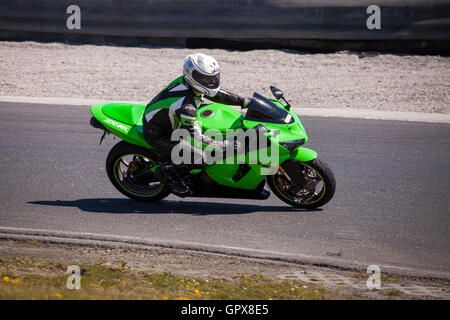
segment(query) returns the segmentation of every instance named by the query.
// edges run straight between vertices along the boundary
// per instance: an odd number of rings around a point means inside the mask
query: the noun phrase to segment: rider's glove
[[[236,153],[241,153],[242,151],[242,143],[239,141],[233,139],[231,140],[225,140],[221,141],[219,140],[215,140],[208,144],[210,146],[221,148],[224,151],[228,149],[230,147],[229,146],[233,145],[233,151]]]
[[[229,140],[225,140],[223,141],[222,142],[222,146],[221,146],[224,150],[228,148],[230,144],[230,141]]]
[[[246,97],[245,99],[244,97],[244,100],[242,104],[242,108],[247,108],[250,103],[251,99]]]
[[[224,140],[222,146],[223,150],[226,150],[232,143],[233,145],[233,149],[235,153],[240,153],[242,148],[242,144],[240,141],[234,140]]]

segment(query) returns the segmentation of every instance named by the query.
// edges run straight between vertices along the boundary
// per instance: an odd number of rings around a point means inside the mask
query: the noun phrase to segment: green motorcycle
[[[235,108],[217,103],[202,105],[197,111],[197,119],[206,135],[210,129],[222,132],[223,136],[231,130],[239,130],[243,132],[256,131],[267,140],[265,144],[261,144],[254,148],[245,147],[243,154],[235,154],[221,162],[206,164],[203,169],[191,170],[184,181],[193,191],[192,197],[255,199],[266,200],[271,193],[264,189],[266,182],[277,197],[286,203],[299,208],[312,209],[322,206],[331,200],[335,192],[335,178],[328,165],[318,159],[316,151],[303,147],[308,138],[302,123],[298,116],[291,109],[281,90],[271,86],[271,90],[276,99],[268,99],[255,92],[247,108],[245,116]],[[164,163],[157,150],[146,142],[143,135],[142,118],[146,105],[122,103],[108,103],[91,106],[91,125],[104,131],[100,144],[106,134],[110,133],[121,139],[109,152],[106,162],[106,168],[109,179],[119,192],[130,198],[143,201],[158,201],[168,196],[171,192],[170,188],[163,182],[156,179],[154,174],[157,168]],[[264,161],[259,155],[262,151],[266,151]]]

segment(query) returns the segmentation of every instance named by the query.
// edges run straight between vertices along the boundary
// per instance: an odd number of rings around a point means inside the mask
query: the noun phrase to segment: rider
[[[213,57],[200,53],[188,55],[184,60],[183,75],[168,84],[157,96],[153,98],[147,106],[143,118],[143,131],[146,141],[151,145],[157,148],[158,152],[167,160],[171,160],[171,150],[180,142],[171,140],[172,131],[179,128],[187,129],[193,138],[200,139],[202,143],[224,149],[231,143],[227,140],[219,141],[202,134],[196,120],[197,110],[202,103],[203,96],[212,101],[230,105],[239,105],[245,108],[251,100],[220,89],[220,72],[218,63]],[[188,164],[175,165],[171,161],[157,169],[156,176],[164,180],[176,194],[183,195],[191,192],[179,176],[193,169],[201,168],[202,165]]]

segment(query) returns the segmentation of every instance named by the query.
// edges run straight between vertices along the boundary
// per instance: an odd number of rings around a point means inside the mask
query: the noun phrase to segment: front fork
[[[291,157],[290,160],[297,160],[301,162],[308,162],[313,160],[317,158],[317,154],[314,150],[303,147],[299,147],[291,153]],[[289,175],[284,168],[282,164],[278,165],[278,170],[287,180],[294,188],[304,185],[304,181],[297,181],[291,177]]]

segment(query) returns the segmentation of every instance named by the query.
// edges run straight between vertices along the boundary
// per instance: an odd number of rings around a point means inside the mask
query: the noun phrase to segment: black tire
[[[300,200],[296,200],[294,195],[289,192],[288,179],[280,172],[267,177],[268,185],[277,197],[284,202],[295,207],[306,209],[314,209],[322,206],[329,202],[334,195],[336,186],[335,177],[327,164],[318,159],[306,162],[301,162],[297,160],[290,160],[282,164],[283,168],[290,177],[298,177],[298,174],[303,174],[304,180],[311,179],[316,181],[320,180],[316,185],[320,185],[320,181],[322,182],[322,187],[320,191],[317,195],[314,193],[310,200],[303,202]],[[305,175],[304,173],[306,169],[310,173],[315,172],[315,179]],[[306,187],[303,190],[300,185],[299,188],[308,194]],[[307,186],[306,181],[302,186]],[[284,185],[285,190],[281,190],[283,185]],[[295,179],[296,181],[300,179]]]
[[[122,175],[123,181],[120,176],[121,165],[126,163],[120,160],[127,156],[132,156],[141,157],[141,159],[146,159],[157,164],[159,158],[156,154],[145,148],[133,145],[123,141],[121,141],[112,148],[109,153],[106,160],[106,171],[111,182],[119,192],[132,199],[140,201],[158,201],[166,197],[170,194],[169,188],[165,185],[159,182],[159,185],[154,186],[154,191],[150,192],[150,185],[146,186],[146,183],[136,182],[132,177],[128,177],[128,169],[126,178]],[[148,194],[146,192],[148,188]]]

